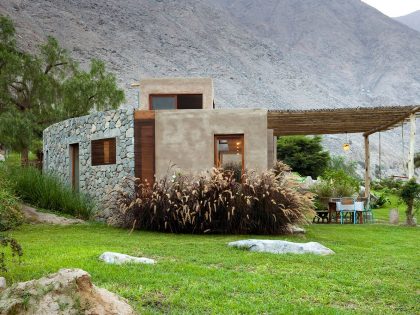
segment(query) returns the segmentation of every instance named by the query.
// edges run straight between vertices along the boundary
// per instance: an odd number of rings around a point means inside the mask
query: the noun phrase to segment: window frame
[[[236,134],[214,134],[214,166],[219,169],[218,162],[219,162],[218,155],[218,141],[222,139],[236,139],[240,138],[242,142],[241,153],[242,159],[241,164],[242,162],[242,174],[244,174],[245,170],[245,137],[244,133],[240,133]]]
[[[204,104],[203,99],[204,94],[202,93],[184,93],[172,94],[152,93],[154,94],[149,94],[149,110],[162,110],[160,109],[153,109],[152,101],[153,97],[174,97],[175,99],[175,109],[163,109],[166,110],[178,110],[180,109],[178,103],[178,96],[188,96],[201,95],[202,100],[200,109],[203,109]]]
[[[109,165],[113,165],[117,164],[117,141],[116,137],[113,137],[109,138],[103,138],[99,139],[91,140],[91,166]],[[104,142],[106,141],[110,141],[109,152],[109,161],[111,162],[105,163],[104,159],[102,162],[100,162],[94,161],[94,144],[97,143],[102,142],[102,146],[104,149]],[[113,147],[114,155],[110,154],[112,153],[112,149]],[[105,156],[105,152],[103,152],[103,159]]]

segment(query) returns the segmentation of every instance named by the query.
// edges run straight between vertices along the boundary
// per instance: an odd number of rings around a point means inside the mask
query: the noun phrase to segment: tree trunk
[[[410,226],[415,226],[416,224],[414,220],[413,210],[414,202],[415,201],[411,201],[407,204],[406,217],[406,224]]]
[[[28,148],[24,148],[21,153],[21,165],[24,166],[28,166],[29,162],[29,150]]]

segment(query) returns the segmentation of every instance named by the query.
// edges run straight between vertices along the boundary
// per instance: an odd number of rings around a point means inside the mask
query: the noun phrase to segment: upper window
[[[227,170],[232,170],[236,174],[243,174],[244,168],[244,134],[238,134],[236,135],[215,135],[215,166],[218,168],[223,168]]]
[[[98,165],[107,165],[116,163],[116,138],[109,138],[107,139],[93,140],[91,143],[91,158],[93,166]]]
[[[177,95],[150,95],[150,110],[185,109],[203,109],[203,98],[202,94],[179,94]]]

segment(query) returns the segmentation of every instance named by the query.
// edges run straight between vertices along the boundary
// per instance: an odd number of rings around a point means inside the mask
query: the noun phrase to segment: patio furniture
[[[372,222],[374,221],[373,214],[372,210],[370,206],[370,198],[362,197],[357,198],[358,203],[359,202],[363,202],[363,210],[358,210],[357,215],[358,213],[358,219],[359,223]]]
[[[336,209],[340,214],[340,224],[344,224],[344,222],[346,218],[350,219],[350,222],[356,223],[356,203],[354,198],[348,197],[345,197],[341,198],[341,201],[336,202]]]

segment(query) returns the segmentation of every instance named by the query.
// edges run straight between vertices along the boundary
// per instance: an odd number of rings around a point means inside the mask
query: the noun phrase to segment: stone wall
[[[66,183],[71,184],[71,162],[69,144],[79,143],[79,190],[90,195],[98,204],[101,208],[105,206],[109,196],[108,191],[112,188],[121,183],[126,176],[134,176],[134,118],[132,109],[121,109],[118,110],[94,113],[86,116],[70,119],[53,125],[44,130],[43,134],[44,156],[44,170],[55,174]],[[113,138],[116,137],[116,164],[106,165],[92,166],[91,159],[91,141],[106,138]],[[106,209],[100,209],[101,216],[106,216]]]

